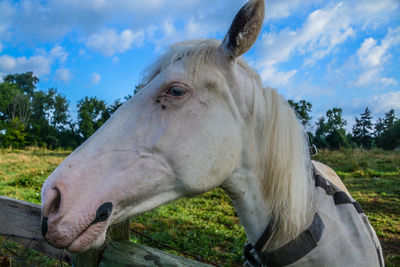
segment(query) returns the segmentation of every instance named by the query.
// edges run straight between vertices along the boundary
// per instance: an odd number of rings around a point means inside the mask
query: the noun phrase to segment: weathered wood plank
[[[114,242],[109,244],[103,253],[99,267],[144,266],[173,267],[171,266],[182,267],[188,267],[192,266],[201,267],[210,267],[210,265],[205,264],[175,255],[164,252],[163,251],[126,241],[121,241],[119,242]]]
[[[19,236],[31,238],[35,238],[35,240],[14,237],[10,237],[7,239],[15,241],[24,246],[29,244],[29,248],[33,249],[43,254],[59,260],[62,254],[62,261],[71,262],[71,255],[69,252],[54,248],[44,240],[41,234],[41,209],[39,205],[2,196],[0,196],[0,234],[3,234]]]

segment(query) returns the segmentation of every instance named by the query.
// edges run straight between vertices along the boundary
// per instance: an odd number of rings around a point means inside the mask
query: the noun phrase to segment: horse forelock
[[[142,88],[152,80],[160,73],[172,64],[180,60],[184,61],[188,71],[194,70],[196,66],[207,64],[214,64],[216,57],[216,52],[220,45],[220,41],[213,39],[198,39],[196,40],[192,40],[181,42],[175,44],[170,46],[167,52],[165,53],[153,63],[144,69],[141,74],[141,79],[139,84],[139,88]]]
[[[221,44],[221,42],[215,39],[197,39],[195,40],[191,40],[180,42],[170,46],[166,52],[154,62],[148,66],[142,71],[138,88],[143,87],[156,77],[160,73],[169,66],[174,63],[181,60],[184,61],[188,71],[192,70],[201,65],[210,64],[216,64],[217,58],[217,54]],[[234,61],[245,70],[253,78],[259,79],[258,75],[246,62],[241,56]]]

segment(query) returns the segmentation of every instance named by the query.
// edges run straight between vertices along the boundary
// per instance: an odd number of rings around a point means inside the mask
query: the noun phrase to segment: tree
[[[59,94],[54,95],[54,110],[51,122],[52,125],[59,130],[65,129],[65,127],[69,125],[69,116],[68,112],[69,108],[69,103],[65,97]]]
[[[314,139],[314,143],[317,147],[322,148],[328,148],[329,146],[326,140],[327,137],[329,133],[329,131],[327,123],[325,122],[325,118],[323,115],[316,123],[316,129]]]
[[[352,130],[353,134],[353,138],[357,145],[363,148],[367,148],[367,149],[371,148],[372,138],[372,127],[373,129],[372,118],[371,113],[367,107],[364,112],[365,113],[360,114],[360,118],[355,118],[356,122],[353,126]]]
[[[10,147],[15,148],[23,148],[26,144],[26,139],[27,133],[25,132],[25,128],[24,124],[20,122],[18,118],[13,119],[13,120],[6,122],[6,131],[4,135],[0,135],[0,146],[6,148]]]
[[[62,132],[67,130],[69,126],[68,102],[65,97],[58,93],[55,88],[50,88],[47,92],[41,91],[34,92],[32,100],[32,116],[29,130],[30,136],[30,140],[33,144],[41,146],[46,146],[53,148],[60,146],[60,136]]]
[[[397,119],[390,128],[385,131],[377,140],[377,145],[382,148],[388,150],[392,150],[400,146],[400,119]]]
[[[5,120],[12,120],[16,119],[26,127],[28,126],[31,114],[31,103],[34,92],[36,88],[36,84],[40,81],[32,72],[27,72],[22,74],[10,74],[5,77],[1,89],[3,89],[7,92],[2,93],[3,99],[0,100],[3,111],[2,112]],[[5,111],[3,106],[7,102],[7,108]],[[6,100],[4,99],[4,95],[8,95]]]
[[[0,118],[3,122],[4,121],[10,118],[11,111],[10,108],[15,96],[18,92],[18,88],[16,84],[14,84],[7,82],[3,82],[1,83],[0,84]]]
[[[379,138],[385,131],[386,129],[384,121],[382,118],[378,118],[378,119],[374,126],[374,134],[375,138]]]
[[[82,135],[84,139],[88,138],[111,116],[104,101],[100,100],[95,97],[86,97],[80,100],[77,105],[78,109],[78,119],[79,131]]]
[[[49,147],[53,148],[61,146],[74,148],[82,142],[82,138],[76,128],[69,115],[69,104],[66,98],[57,92],[56,88],[51,88],[46,91],[36,91],[36,85],[40,80],[30,72],[29,73],[7,75],[0,84],[0,131],[6,133],[1,135],[1,141],[3,146],[22,147],[29,144]]]
[[[291,106],[297,115],[299,119],[300,122],[305,126],[307,126],[309,123],[312,117],[309,115],[311,111],[312,107],[312,105],[311,103],[304,100],[300,100],[299,102],[295,102],[292,100],[288,100],[289,105]]]
[[[400,132],[399,134],[400,128],[400,119],[396,119],[395,112],[392,108],[389,112],[385,113],[384,118],[379,118],[375,124],[375,130],[374,134],[376,138],[376,142],[377,146],[386,149],[393,149],[400,144],[399,137],[400,139]]]
[[[40,81],[37,77],[33,75],[33,72],[25,72],[27,73],[17,74],[11,74],[7,75],[4,79],[4,81],[9,83],[16,84],[21,91],[29,96],[33,96],[33,94],[36,88],[36,84]]]
[[[7,82],[2,82],[0,85],[0,118],[4,121],[8,121],[12,120],[16,118],[26,126],[28,123],[31,113],[30,97],[22,92],[16,84]]]
[[[396,119],[394,109],[390,109],[387,113],[386,112],[384,118],[378,118],[378,119],[374,126],[374,134],[377,138],[381,135],[391,127],[393,126]]]
[[[39,80],[34,76],[32,72],[28,72],[23,74],[19,74],[7,75],[2,83],[0,83],[0,108],[1,130],[5,129],[5,135],[2,136],[2,146],[22,147],[26,145],[28,139],[27,130],[32,112],[32,107],[31,102],[34,91],[36,88],[36,84]]]
[[[349,145],[344,127],[347,123],[342,117],[342,108],[334,108],[326,112],[326,117],[321,117],[316,124],[317,128],[315,133],[314,142],[318,147],[334,149],[337,149],[341,147],[345,147]]]
[[[396,119],[395,114],[394,108],[393,110],[392,108],[389,112],[385,113],[384,122],[384,126],[385,124],[386,129],[388,129],[394,125]]]
[[[20,91],[17,91],[11,103],[10,110],[11,114],[10,119],[12,120],[16,118],[18,118],[21,123],[26,127],[28,124],[30,119],[31,113],[31,100],[29,96]]]
[[[122,101],[120,99],[116,99],[118,100],[115,100],[113,104],[108,106],[107,108],[108,110],[108,114],[109,112],[110,116],[121,106],[122,106],[124,102],[120,102]]]
[[[342,109],[340,108],[334,108],[330,110],[329,109],[326,113],[328,126],[329,129],[339,130],[343,129],[344,131],[344,128],[347,124],[346,119],[345,121],[342,117]]]
[[[129,94],[126,96],[125,96],[123,101],[122,101],[119,99],[114,100],[113,104],[109,105],[107,108],[110,117],[120,106],[121,106],[126,102],[132,98],[133,96]],[[138,88],[138,86],[135,87]]]
[[[46,110],[48,105],[47,101],[47,97],[46,93],[42,91],[37,91],[39,92],[35,92],[32,101],[32,117],[29,129],[30,134],[29,135],[30,142],[35,145],[42,146],[46,146],[49,140],[52,140],[52,146],[54,142],[54,137],[56,134],[54,130],[50,126],[47,119],[46,115]]]

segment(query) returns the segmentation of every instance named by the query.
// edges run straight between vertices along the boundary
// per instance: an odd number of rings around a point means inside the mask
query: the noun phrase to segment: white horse
[[[49,176],[42,189],[43,236],[54,246],[77,252],[101,245],[104,241],[108,226],[181,197],[194,196],[217,187],[223,188],[232,200],[249,241],[245,248],[246,264],[253,266],[281,266],[285,265],[326,266],[383,266],[381,246],[375,233],[358,204],[353,200],[336,174],[327,166],[310,160],[307,141],[295,114],[283,98],[273,89],[263,88],[259,77],[240,56],[250,49],[259,34],[264,19],[264,0],[251,0],[239,11],[222,43],[214,40],[198,40],[174,44],[169,51],[146,70],[142,87],[138,94],[126,103],[88,140],[76,150]]]

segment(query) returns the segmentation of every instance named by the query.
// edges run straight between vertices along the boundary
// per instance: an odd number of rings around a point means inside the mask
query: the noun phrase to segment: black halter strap
[[[294,239],[283,246],[272,251],[266,252],[261,252],[263,247],[271,236],[271,235],[275,228],[273,221],[267,227],[258,240],[254,246],[249,242],[245,245],[244,252],[244,256],[247,261],[244,265],[257,267],[266,266],[285,266],[298,261],[316,247],[322,236],[325,226],[318,213],[315,213],[313,221],[309,227]],[[323,189],[327,195],[332,196],[335,205],[348,204],[352,204],[358,213],[364,213],[360,205],[356,202],[351,200],[349,196],[327,180],[317,171],[313,165],[313,178],[315,182],[315,186]]]
[[[245,247],[245,257],[251,264],[251,266],[283,266],[288,265],[297,261],[303,257],[316,247],[318,243],[321,238],[323,231],[325,227],[322,220],[317,212],[315,215],[312,224],[296,238],[283,246],[275,250],[264,253],[260,252],[261,248],[258,241],[255,247],[251,243],[247,243]]]

